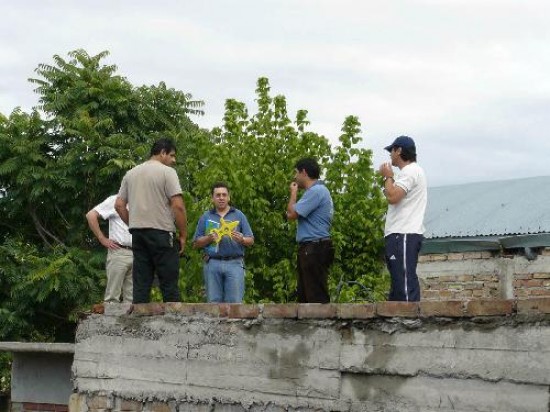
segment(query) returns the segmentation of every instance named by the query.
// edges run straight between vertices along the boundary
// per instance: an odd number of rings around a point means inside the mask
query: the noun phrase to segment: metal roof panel
[[[426,238],[485,236],[497,236],[523,234],[550,233],[550,176],[474,183],[428,188],[428,202],[425,220]]]

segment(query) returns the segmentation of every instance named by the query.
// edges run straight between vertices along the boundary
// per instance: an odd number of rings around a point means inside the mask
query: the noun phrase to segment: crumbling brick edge
[[[314,303],[302,304],[293,303],[281,304],[266,303],[262,304],[195,303],[152,303],[128,305],[124,306],[116,304],[97,304],[93,306],[91,313],[109,316],[129,315],[134,316],[156,316],[168,314],[177,314],[187,316],[202,316],[218,318],[239,319],[339,319],[354,320],[395,317],[412,318],[446,317],[457,318],[464,318],[492,316],[525,315],[539,315],[550,314],[550,298],[530,298],[509,300],[487,299],[444,301],[399,302],[387,301],[368,304],[353,303],[335,304],[318,304]]]

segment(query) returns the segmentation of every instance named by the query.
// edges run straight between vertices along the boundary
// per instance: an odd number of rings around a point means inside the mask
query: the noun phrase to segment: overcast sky
[[[9,114],[17,105],[28,111],[38,100],[27,80],[39,63],[51,63],[54,53],[66,57],[68,51],[83,47],[91,55],[107,49],[111,54],[106,62],[117,64],[120,73],[136,86],[166,81],[167,85],[192,94],[194,98],[205,101],[206,116],[192,119],[204,127],[220,126],[225,98],[235,98],[247,103],[251,112],[255,110],[254,91],[257,77],[269,77],[273,93],[286,95],[292,117],[298,109],[308,109],[311,129],[336,142],[344,117],[357,114],[362,124],[363,145],[373,150],[376,165],[388,158],[382,148],[399,135],[406,134],[416,139],[419,163],[425,168],[430,186],[545,175],[550,175],[550,137],[547,132],[550,127],[550,1],[546,0],[436,0],[370,1],[324,0],[140,1],[20,1],[3,2],[0,30],[0,113]]]

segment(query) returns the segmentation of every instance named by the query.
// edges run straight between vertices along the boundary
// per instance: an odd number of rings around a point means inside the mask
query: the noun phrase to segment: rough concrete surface
[[[545,316],[533,318],[519,316],[455,319],[377,319],[358,321],[302,319],[234,319],[191,316],[171,313],[158,316],[115,315],[111,316],[93,315],[80,324],[77,335],[73,368],[74,382],[77,392],[86,396],[101,394],[116,398],[169,404],[181,411],[288,411],[297,410],[368,411],[548,411],[550,379],[550,319]]]

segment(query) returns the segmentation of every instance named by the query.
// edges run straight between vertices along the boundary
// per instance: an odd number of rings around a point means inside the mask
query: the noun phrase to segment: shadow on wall
[[[9,412],[9,400],[10,402],[9,396],[8,394],[0,394],[0,412]]]

